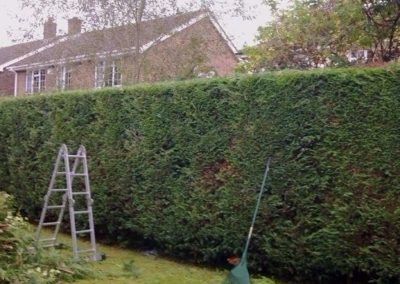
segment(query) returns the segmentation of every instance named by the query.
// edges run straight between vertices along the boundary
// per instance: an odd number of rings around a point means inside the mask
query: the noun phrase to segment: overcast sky
[[[240,17],[234,17],[230,15],[225,15],[220,19],[220,23],[231,37],[238,48],[242,48],[245,43],[250,45],[254,42],[254,38],[257,32],[257,28],[262,25],[263,25],[271,19],[271,14],[268,8],[264,5],[262,5],[262,0],[245,0],[245,2],[248,7],[252,7],[250,14],[254,17],[252,20],[244,20]],[[13,44],[10,37],[8,36],[7,31],[14,29],[18,26],[18,22],[15,17],[17,13],[22,14],[18,2],[15,0],[0,0],[0,46],[5,46]],[[62,30],[66,30],[66,20],[61,19],[57,19],[58,28]],[[24,16],[29,17],[33,16],[26,12]],[[219,7],[216,9],[224,9],[223,7]],[[43,33],[40,30],[40,35]],[[233,2],[235,0],[228,0]]]

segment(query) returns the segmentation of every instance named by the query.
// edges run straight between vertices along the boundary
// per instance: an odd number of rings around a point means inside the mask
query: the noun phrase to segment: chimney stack
[[[75,17],[68,20],[68,35],[72,35],[81,33],[82,24],[82,20],[76,17]]]
[[[51,38],[56,37],[57,29],[57,25],[54,21],[54,18],[50,17],[49,17],[47,21],[44,24],[43,37],[44,39],[48,39]]]

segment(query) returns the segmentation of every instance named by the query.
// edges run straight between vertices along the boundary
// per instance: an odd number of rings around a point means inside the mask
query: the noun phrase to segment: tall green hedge
[[[251,269],[297,278],[336,283],[354,278],[392,283],[400,283],[400,69],[389,69],[360,69],[296,72],[204,81],[194,81],[141,86],[124,89],[112,89],[31,97],[0,102],[0,186],[15,195],[23,211],[34,219],[38,218],[58,148],[63,142],[75,150],[82,143],[88,149],[97,233],[116,242],[134,245],[141,242],[154,244],[166,254],[203,263],[221,263],[227,255],[241,252],[267,157],[273,155],[270,192],[264,197],[250,252]]]

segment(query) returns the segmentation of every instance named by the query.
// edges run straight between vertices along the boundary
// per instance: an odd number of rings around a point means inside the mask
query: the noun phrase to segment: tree
[[[388,61],[397,57],[399,33],[400,9],[400,1],[393,0],[295,0],[290,8],[276,12],[274,20],[264,27],[259,27],[259,33],[257,37],[259,44],[254,47],[248,47],[244,51],[249,58],[248,62],[239,67],[240,71],[254,71],[268,69],[277,69],[292,68],[303,69],[324,66],[340,66],[349,64],[348,55],[351,50],[369,50],[372,55],[368,60]]]
[[[259,33],[257,38],[259,42],[258,46],[247,48],[245,51],[250,58],[249,64],[243,66],[244,69],[252,69],[256,70],[265,69],[273,69],[296,68],[301,69],[338,64],[340,62],[345,61],[345,54],[348,49],[353,43],[352,34],[357,31],[353,23],[350,25],[351,18],[348,17],[350,1],[345,0],[341,1],[331,0],[327,1],[315,0],[309,1],[294,1],[293,6],[286,10],[276,12],[275,19],[266,26],[259,28]],[[350,26],[353,30],[348,30]]]
[[[363,0],[361,1],[363,12],[368,22],[368,27],[367,31],[374,40],[374,52],[373,52],[375,59],[387,62],[396,58],[399,56],[399,41],[400,33],[399,35],[400,21],[400,0]]]

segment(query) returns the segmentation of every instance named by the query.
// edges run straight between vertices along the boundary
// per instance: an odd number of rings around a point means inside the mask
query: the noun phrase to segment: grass
[[[153,256],[148,256],[141,252],[123,248],[98,244],[98,251],[106,254],[106,260],[92,263],[91,266],[94,272],[94,279],[77,280],[75,283],[84,284],[90,284],[94,283],[99,284],[126,284],[130,283],[139,284],[206,284],[221,283],[228,272],[223,270],[200,267],[171,260],[161,257]],[[67,245],[67,248],[62,251],[66,254],[71,254],[70,243],[71,243],[70,236],[65,234],[59,234],[59,242]],[[262,278],[253,280],[253,284],[277,284],[279,283],[267,278]],[[83,247],[88,246],[87,241],[79,241],[79,247]]]

